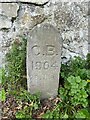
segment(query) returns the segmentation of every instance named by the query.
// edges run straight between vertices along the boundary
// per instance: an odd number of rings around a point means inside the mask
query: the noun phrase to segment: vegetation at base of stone
[[[67,102],[67,100],[69,105],[70,103],[70,105],[75,107],[79,105],[82,107],[87,107],[88,105],[87,96],[88,98],[87,90],[86,92],[87,81],[81,79],[80,76],[74,77],[75,76],[71,76],[67,78],[67,80],[64,85],[64,89],[63,87],[60,87],[59,94],[60,94],[60,98],[63,99],[61,100]]]
[[[74,118],[72,119],[81,118],[90,118],[90,54],[88,54],[86,60],[79,57],[76,57],[73,59],[68,63],[64,64],[62,64],[61,68],[60,77],[61,75],[60,82],[60,86],[58,95],[59,96],[54,99],[48,102],[43,106],[42,101],[41,102],[39,98],[40,98],[38,93],[35,95],[31,95],[31,94],[27,92],[26,83],[26,64],[25,66],[26,60],[26,39],[25,38],[17,39],[16,39],[12,45],[12,47],[6,57],[7,64],[4,69],[0,69],[0,77],[3,79],[0,79],[0,83],[2,86],[2,88],[0,92],[0,100],[2,101],[3,107],[2,105],[3,110],[3,114],[2,116],[6,117],[6,116],[10,117],[10,112],[12,112],[12,119],[15,118],[19,119],[38,118],[50,118],[54,119],[59,118]],[[43,102],[45,102],[44,99]]]
[[[76,77],[79,76],[80,78],[81,79],[85,81],[87,81],[87,87],[86,91],[87,91],[89,95],[90,93],[90,81],[89,83],[90,79],[90,66],[89,68],[90,64],[90,54],[88,54],[86,60],[81,58],[82,57],[76,57],[70,61],[70,62],[65,65],[65,64],[62,65],[61,72],[61,77],[63,81],[63,84],[65,84],[65,81],[66,83],[68,77],[72,76]]]
[[[14,89],[18,89],[22,86],[27,87],[23,85],[26,85],[25,81],[26,83],[25,75],[26,77],[26,39],[24,38],[18,37],[20,38],[15,39],[13,44],[12,45],[10,50],[9,53],[6,54],[6,58],[7,64],[5,67],[5,72],[7,73],[6,80],[7,82],[6,87],[8,87],[8,90],[12,91],[10,90]]]
[[[20,110],[16,112],[16,118],[21,119],[25,118],[23,119],[28,118],[32,118],[33,112],[35,110],[39,109],[40,105],[40,101],[38,93],[37,95],[32,95],[26,91],[26,90],[21,88],[20,92],[19,93],[18,95],[16,92],[17,96],[16,98],[18,102],[19,107],[21,104],[22,108],[21,110],[20,108]]]
[[[13,103],[19,107],[15,109],[17,109],[16,118],[20,119],[25,118],[31,118],[33,113],[33,109],[34,110],[38,109],[40,104],[39,95],[38,93],[34,95],[31,95],[31,94],[27,92],[26,75],[26,44],[27,42],[25,38],[20,37],[16,39],[15,40],[13,44],[12,44],[11,48],[7,54],[6,55],[6,60],[7,64],[5,65],[5,69],[0,69],[0,75],[2,79],[1,78],[0,82],[2,86],[2,88],[0,92],[0,99],[3,103],[4,102],[6,101],[8,105],[9,98],[11,98],[11,102],[12,98],[15,99],[15,103]],[[6,107],[8,106],[4,106],[8,109],[11,109]]]
[[[72,119],[81,118],[90,118],[90,66],[90,54],[88,54],[86,60],[81,58],[82,57],[76,57],[69,62],[70,63],[62,64],[61,69],[61,74],[60,72],[61,79],[60,77],[61,82],[59,90],[59,92],[58,96],[61,100],[55,107],[52,111],[48,110],[43,116],[43,118],[74,118]]]

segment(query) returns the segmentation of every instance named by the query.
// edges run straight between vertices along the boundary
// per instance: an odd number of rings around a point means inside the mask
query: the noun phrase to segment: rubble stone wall
[[[0,67],[1,67],[5,57],[5,55],[10,47],[13,41],[16,37],[21,36],[28,37],[28,33],[36,26],[41,24],[42,23],[48,23],[52,25],[56,28],[57,28],[60,33],[63,40],[62,57],[61,55],[62,61],[62,63],[66,62],[75,56],[80,56],[84,59],[88,52],[88,18],[89,14],[88,9],[88,2],[62,2],[59,0],[16,0],[11,0],[9,3],[9,0],[4,1],[6,0],[1,0],[0,7]]]

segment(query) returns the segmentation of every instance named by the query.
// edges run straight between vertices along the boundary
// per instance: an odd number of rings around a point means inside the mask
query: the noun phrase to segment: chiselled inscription
[[[41,62],[36,62],[35,65],[35,69],[36,69],[40,70],[42,66]]]
[[[40,46],[36,45],[35,44],[32,48],[32,51],[33,55],[39,55],[40,53]]]
[[[47,61],[42,62],[38,61],[36,62],[32,61],[32,70],[37,69],[37,70],[46,69],[50,69],[51,68],[55,69],[59,66],[58,65],[56,61],[52,63],[51,63]]]
[[[46,45],[46,55],[54,55],[56,51],[55,46],[53,45]]]
[[[45,69],[48,69],[49,68],[49,64],[46,60],[43,65],[44,70]]]
[[[39,92],[41,93],[41,98],[55,97],[56,96],[58,92],[59,80],[60,67],[61,59],[61,45],[62,47],[61,37],[58,31],[58,30],[51,25],[47,24],[40,24],[40,25],[35,27],[31,32],[30,30],[30,35],[27,41],[27,69],[28,91],[33,94]]]
[[[39,56],[40,55],[48,55],[46,56],[58,55],[58,54],[54,45],[44,45],[42,49],[41,46],[37,45],[35,45],[31,48],[33,55]],[[43,53],[41,52],[44,51]]]

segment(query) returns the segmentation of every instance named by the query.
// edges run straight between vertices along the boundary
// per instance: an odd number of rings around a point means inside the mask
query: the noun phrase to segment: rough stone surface
[[[52,25],[48,24],[40,24],[42,25],[36,27],[32,30],[29,40],[28,38],[27,59],[27,67],[28,85],[28,89],[32,94],[38,92],[42,93],[41,94],[41,98],[45,98],[52,97],[56,96],[58,92],[59,78],[60,69],[61,59],[61,55],[62,39],[59,33],[58,32]]]
[[[32,3],[36,4],[34,3],[39,4],[43,4],[49,1],[49,0],[4,0],[0,0],[0,2],[26,2],[30,3],[28,2]],[[69,0],[50,0],[51,1],[53,2],[51,3],[64,2],[88,2],[90,0],[71,0],[73,1]]]
[[[16,17],[17,16],[17,12],[19,8],[19,5],[16,3],[0,3],[0,13],[3,15],[10,17]]]
[[[0,4],[0,53],[0,68],[4,66],[5,64],[5,55],[11,47],[11,44],[16,37],[17,39],[17,36],[21,36],[26,38],[27,40],[28,38],[28,33],[34,29],[35,28],[40,29],[35,26],[41,26],[42,23],[45,24],[47,23],[52,25],[56,28],[57,28],[60,33],[63,40],[61,62],[64,63],[68,62],[69,60],[75,56],[80,56],[84,59],[89,51],[90,53],[90,43],[89,39],[90,35],[88,34],[90,31],[89,32],[90,24],[90,2],[84,2],[89,0],[71,0],[73,1],[65,0],[48,0],[41,2],[41,0],[32,0],[34,1],[28,0],[0,0],[0,2],[4,2]],[[33,81],[31,85],[37,85],[38,81],[38,75],[44,78],[41,79],[43,80],[45,79],[43,82],[47,82],[49,80],[49,82],[47,86],[49,85],[52,89],[52,91],[56,96],[56,93],[54,87],[53,88],[51,87],[55,84],[52,83],[55,83],[57,89],[57,87],[58,79],[53,82],[50,82],[50,80],[54,80],[52,77],[56,72],[56,74],[55,78],[56,78],[60,77],[58,75],[57,69],[46,69],[46,72],[43,68],[42,73],[41,70],[37,70],[38,71],[36,73],[35,70],[36,69],[40,69],[40,65],[44,66],[46,68],[48,67],[48,63],[44,63],[44,58],[40,56],[39,59],[38,57],[36,58],[32,56],[30,60],[30,61],[33,60],[34,61],[33,66],[34,64],[34,68],[33,72],[32,69],[28,75],[28,83],[30,83],[29,80],[32,79]],[[51,61],[49,58],[45,57],[45,61],[48,60],[50,67],[53,59]],[[41,60],[42,63],[35,63],[36,59]],[[34,73],[34,71],[36,75],[35,76],[30,78],[30,76]],[[39,84],[39,88],[43,90],[46,86],[41,87]],[[47,80],[46,81],[45,74],[49,75]],[[40,52],[38,51],[37,50],[37,46],[36,48],[34,47],[35,52]],[[53,48],[48,48],[52,50],[50,51],[53,52]],[[40,38],[41,42],[43,42],[44,41]],[[30,86],[30,84],[28,84],[28,89]],[[34,32],[33,34],[34,38],[35,38]],[[31,45],[35,42],[34,40]],[[31,87],[32,91],[34,88]],[[29,70],[32,67],[30,66]],[[46,90],[48,90],[48,87],[47,88]],[[48,35],[44,36],[47,37],[47,36]],[[41,72],[37,73],[39,71]],[[48,1],[47,3],[45,2]],[[9,3],[4,3],[7,2]],[[89,5],[89,10],[88,8]],[[30,38],[29,41],[31,40]],[[40,78],[39,81],[41,80]]]
[[[48,2],[50,0],[18,0],[21,2],[28,2],[36,4],[44,4]]]
[[[41,5],[46,3],[50,0],[0,0],[2,2],[25,2],[23,3],[27,2],[30,3],[37,4]]]
[[[0,54],[4,57],[14,38],[19,35],[27,38],[29,32],[37,25],[39,25],[43,23],[48,23],[54,26],[58,29],[61,34],[62,39],[63,38],[62,57],[62,63],[68,62],[72,57],[76,56],[80,56],[83,58],[85,58],[87,53],[88,53],[88,49],[90,51],[89,47],[88,46],[88,18],[90,18],[90,8],[88,12],[88,7],[90,3],[86,2],[83,0],[78,0],[82,2],[73,2],[75,0],[72,0],[72,2],[71,2],[67,0],[68,1],[64,3],[64,0],[61,3],[61,0],[49,0],[46,4],[42,5],[30,4],[30,2],[19,2],[19,0],[0,0],[0,2],[14,2],[12,3],[8,3],[8,5],[5,3],[0,3],[0,27],[0,43],[2,47],[3,51],[2,53],[1,48],[0,49]],[[2,8],[2,5],[7,6]],[[8,6],[12,6],[13,7],[8,7]],[[1,62],[1,58],[0,56],[0,60]],[[2,32],[2,36],[1,34]]]
[[[10,28],[11,28],[12,22],[11,24],[11,20],[4,16],[0,16],[0,21],[1,25],[0,23],[0,29],[5,28],[5,29]]]
[[[0,2],[18,2],[18,0],[0,0]]]

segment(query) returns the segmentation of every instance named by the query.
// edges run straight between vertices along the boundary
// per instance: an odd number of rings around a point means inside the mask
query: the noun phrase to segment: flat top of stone
[[[46,34],[49,35],[44,37],[48,38],[48,36],[57,36],[61,37],[59,31],[52,25],[48,23],[45,24],[40,24],[35,27],[31,32],[31,36],[35,36],[34,31],[36,33],[36,37],[38,35],[42,36],[42,34]],[[53,33],[55,34],[52,34]],[[59,39],[60,39],[60,38],[59,37]]]

